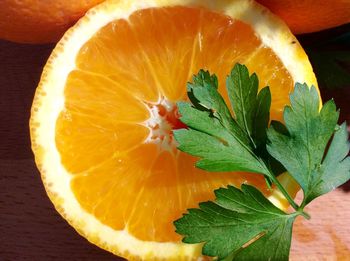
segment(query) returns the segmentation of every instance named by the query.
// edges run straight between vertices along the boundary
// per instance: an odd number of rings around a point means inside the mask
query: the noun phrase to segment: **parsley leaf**
[[[314,170],[311,176],[312,180],[312,186],[309,193],[306,198],[306,203],[319,196],[329,192],[348,181],[350,178],[350,157],[346,157],[349,153],[348,135],[347,128],[344,122],[335,132],[334,136],[331,143],[327,153],[321,165],[318,169]]]
[[[180,219],[174,222],[176,228],[176,232],[185,236],[182,242],[189,243],[198,243],[205,242],[202,252],[205,255],[218,257],[221,260],[231,255],[237,260],[255,260],[258,252],[259,260],[288,260],[291,241],[292,229],[292,225],[297,214],[287,214],[276,207],[268,200],[264,196],[261,192],[252,186],[248,185],[242,185],[241,190],[231,186],[227,188],[221,188],[215,191],[216,198],[215,202],[205,202],[199,204],[199,209],[189,209],[187,214]]]
[[[182,129],[174,131],[174,135],[179,144],[178,149],[201,158],[196,164],[196,167],[210,171],[248,171],[272,176],[263,160],[254,152],[257,148],[256,144],[265,146],[266,140],[266,131],[269,118],[269,112],[271,101],[271,97],[269,89],[265,88],[257,95],[258,85],[258,81],[256,75],[249,76],[248,70],[245,66],[237,64],[233,69],[230,75],[227,79],[227,87],[230,94],[231,104],[233,108],[239,107],[235,120],[232,115],[224,100],[218,91],[217,79],[215,75],[210,75],[209,72],[201,70],[198,74],[193,77],[193,83],[188,83],[187,88],[192,105],[185,102],[178,103],[178,109],[181,116],[180,120],[188,126],[188,129]],[[249,85],[249,89],[243,87]],[[239,92],[235,91],[236,87]]]
[[[174,131],[174,135],[179,144],[178,149],[202,158],[196,163],[196,167],[210,171],[237,171],[239,170],[263,173],[265,170],[259,161],[255,157],[247,145],[240,143],[238,139],[233,134],[223,127],[219,119],[215,117],[209,117],[209,112],[198,111],[186,103],[178,103],[178,107],[179,113],[187,116],[182,116],[181,119],[190,129],[182,129]]]
[[[250,137],[252,144],[255,148],[259,145],[266,143],[266,132],[269,122],[271,99],[271,95],[268,87],[263,88],[258,95],[258,79],[255,73],[250,76],[247,67],[240,64],[236,64],[227,79],[226,84],[231,105],[236,117],[236,121],[241,128],[245,131],[248,137]]]
[[[332,189],[346,182],[350,177],[349,158],[343,161],[349,151],[349,147],[345,130],[345,125],[334,135],[334,146],[333,141],[325,159],[323,160],[326,147],[336,128],[339,114],[336,110],[336,106],[332,100],[325,103],[319,112],[319,97],[315,87],[308,88],[307,84],[296,84],[294,91],[290,96],[291,106],[286,106],[284,112],[284,118],[286,127],[288,131],[288,135],[282,134],[276,131],[274,127],[269,128],[268,133],[268,138],[270,142],[267,146],[268,152],[285,167],[290,174],[300,185],[304,191],[305,203],[308,203],[316,197],[328,192]],[[336,174],[336,178],[329,178],[332,174]]]
[[[216,198],[215,202],[199,203],[199,209],[191,209],[181,218],[174,223],[179,234],[184,235],[183,241],[187,243],[204,243],[202,254],[215,256],[222,260],[256,260],[258,252],[259,260],[288,260],[293,224],[296,216],[311,217],[303,211],[305,205],[317,197],[326,193],[350,179],[350,164],[348,136],[345,124],[337,125],[339,114],[333,101],[326,102],[320,110],[318,93],[315,87],[310,88],[305,84],[296,84],[294,91],[290,96],[291,106],[286,106],[284,112],[284,124],[273,120],[268,128],[271,95],[267,86],[258,93],[258,80],[255,74],[250,76],[246,66],[236,64],[227,79],[227,89],[232,109],[235,114],[234,118],[218,90],[218,82],[216,76],[202,70],[193,79],[193,83],[188,84],[188,93],[191,103],[183,102],[178,103],[178,108],[181,115],[180,119],[188,128],[174,131],[175,138],[179,144],[178,149],[201,158],[195,166],[210,171],[247,171],[264,174],[268,181],[275,184],[295,210],[295,213],[288,214],[277,208],[257,189],[248,185],[242,185],[240,190],[231,186],[215,190]],[[297,205],[276,177],[279,172],[286,170],[297,181],[304,191],[304,199],[301,206]]]
[[[246,145],[244,146],[250,147],[249,140],[248,136],[242,130],[239,126],[236,121],[234,121],[228,108],[224,100],[218,91],[218,82],[216,76],[211,74],[207,71],[200,70],[198,75],[193,76],[193,83],[188,83],[187,86],[188,95],[192,103],[196,109],[202,110],[206,110],[209,114],[211,116],[219,120],[222,126],[230,132],[240,143]]]

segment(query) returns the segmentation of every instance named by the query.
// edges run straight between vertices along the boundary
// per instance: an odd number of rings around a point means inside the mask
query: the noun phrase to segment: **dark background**
[[[82,237],[78,235],[54,209],[46,194],[34,162],[30,146],[28,122],[30,115],[30,109],[35,90],[40,78],[41,71],[54,45],[24,45],[0,41],[0,260],[121,260],[89,243]],[[332,89],[320,88],[324,101],[331,98],[335,99],[337,106],[341,108],[341,119],[350,122],[350,86],[341,88]],[[333,31],[300,37],[303,46],[312,46],[328,38]],[[349,184],[341,189],[345,191]],[[349,193],[343,195],[348,197]]]
[[[39,261],[43,260],[122,260],[109,253],[98,248],[76,233],[60,215],[56,212],[45,191],[38,171],[35,165],[30,143],[28,122],[30,117],[30,110],[36,87],[39,81],[42,69],[55,45],[26,45],[0,41],[0,260],[18,261],[25,260]]]

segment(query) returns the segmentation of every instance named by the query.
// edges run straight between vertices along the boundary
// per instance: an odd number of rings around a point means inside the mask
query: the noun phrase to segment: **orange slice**
[[[177,150],[172,134],[173,129],[182,127],[176,112],[176,102],[186,99],[186,83],[201,67],[218,75],[220,88],[224,89],[226,76],[236,62],[246,64],[251,72],[256,72],[260,79],[260,87],[269,85],[272,92],[272,119],[280,119],[284,105],[288,102],[288,95],[296,81],[317,84],[307,57],[297,41],[285,25],[267,10],[252,1],[148,0],[138,1],[116,0],[106,2],[92,10],[71,29],[65,35],[54,50],[45,68],[34,99],[30,124],[33,151],[47,192],[55,207],[77,231],[93,243],[116,254],[131,259],[154,260],[189,260],[199,258],[201,245],[188,245],[181,243],[181,237],[174,232],[173,221],[177,219],[189,208],[197,206],[198,202],[213,199],[213,190],[221,186],[248,183],[258,186],[264,193],[269,194],[262,177],[247,173],[210,173],[194,168],[196,159]],[[269,198],[275,203],[285,207],[285,202],[276,190]],[[292,194],[297,190],[296,185],[287,185]],[[292,184],[290,179],[284,174],[284,182]]]

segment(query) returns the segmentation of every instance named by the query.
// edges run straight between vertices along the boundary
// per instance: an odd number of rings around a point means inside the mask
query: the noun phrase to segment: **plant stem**
[[[295,202],[289,194],[278,180],[271,172],[270,175],[271,173],[270,177],[273,182],[281,192],[288,201],[293,208],[297,211],[300,212],[300,209],[302,213],[304,213],[298,204],[295,203]]]
[[[305,205],[303,200],[303,204],[300,206],[295,202],[276,177],[270,171],[270,177],[273,182],[278,188],[294,209],[296,211],[295,213],[299,214],[308,220],[312,217],[308,214],[308,213],[304,211],[304,207]]]
[[[301,207],[297,212],[301,215],[308,220],[310,220],[311,217],[310,216],[306,211],[305,213]]]

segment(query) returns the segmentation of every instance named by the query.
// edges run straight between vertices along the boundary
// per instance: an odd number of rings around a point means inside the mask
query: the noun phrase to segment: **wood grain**
[[[28,123],[30,108],[35,89],[40,77],[40,73],[54,45],[23,45],[0,41],[0,166],[0,260],[90,260],[123,260],[96,247],[80,236],[57,213],[46,195],[34,162],[30,146]],[[291,254],[291,260],[350,260],[350,228],[349,224],[350,208],[350,194],[343,188],[331,193],[312,204],[309,209],[310,214],[314,216],[311,221],[297,220]],[[343,89],[336,92],[324,91],[323,96],[327,99],[334,96],[337,104],[341,106],[343,119],[350,120],[349,103],[350,97],[348,89]]]
[[[339,189],[319,198],[310,204],[306,209],[307,212],[311,214],[311,220],[306,220],[302,217],[298,217],[293,228],[293,237],[291,251],[291,261],[328,260],[343,260],[345,261],[350,260],[350,218],[350,194],[340,189]],[[302,193],[298,193],[297,199],[302,200]]]

